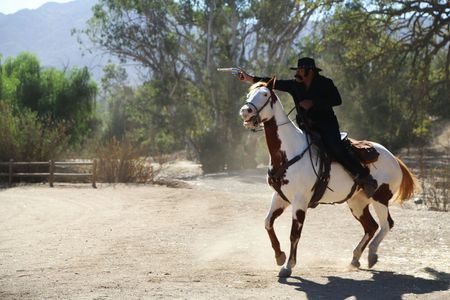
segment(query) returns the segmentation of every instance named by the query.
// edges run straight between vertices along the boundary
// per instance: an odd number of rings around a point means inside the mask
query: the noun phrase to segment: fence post
[[[50,187],[53,187],[54,177],[54,162],[55,161],[51,160],[49,162],[49,183]]]
[[[9,162],[9,186],[12,186],[12,182],[13,168],[13,159],[10,159]]]
[[[97,188],[96,185],[97,169],[97,161],[95,158],[93,161],[92,179],[92,186],[93,188]]]

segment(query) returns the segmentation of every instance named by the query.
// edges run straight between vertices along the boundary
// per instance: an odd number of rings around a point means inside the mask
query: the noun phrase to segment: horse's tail
[[[398,163],[402,172],[402,179],[400,187],[396,195],[396,200],[402,203],[411,198],[415,195],[421,192],[421,188],[417,179],[411,172],[407,166],[405,165],[403,161],[396,157]]]

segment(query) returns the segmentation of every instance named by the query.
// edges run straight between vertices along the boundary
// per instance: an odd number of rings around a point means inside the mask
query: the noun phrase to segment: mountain
[[[4,59],[9,56],[16,56],[23,51],[27,51],[36,55],[44,67],[55,67],[59,69],[76,66],[80,67],[87,66],[97,80],[102,76],[102,68],[108,61],[109,57],[100,53],[83,55],[76,37],[71,35],[71,30],[75,28],[80,29],[84,28],[86,22],[92,15],[91,7],[96,4],[97,0],[77,0],[66,3],[59,3],[49,2],[34,10],[26,9],[21,10],[13,14],[0,14],[0,52]]]

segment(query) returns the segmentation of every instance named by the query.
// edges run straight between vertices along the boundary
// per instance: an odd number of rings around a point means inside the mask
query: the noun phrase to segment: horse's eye
[[[267,97],[269,95],[266,93],[264,93],[264,96]]]

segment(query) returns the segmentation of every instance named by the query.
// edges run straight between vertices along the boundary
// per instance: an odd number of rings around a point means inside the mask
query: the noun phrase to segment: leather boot
[[[374,194],[378,187],[377,181],[369,174],[365,176],[359,176],[355,178],[355,182],[362,188],[368,197],[369,198],[371,198]]]

